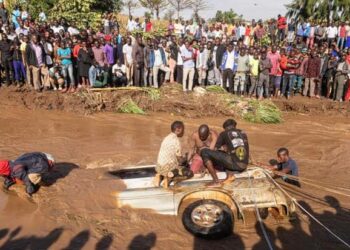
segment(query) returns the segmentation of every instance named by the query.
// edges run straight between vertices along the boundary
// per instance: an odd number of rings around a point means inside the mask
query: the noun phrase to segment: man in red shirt
[[[277,23],[278,31],[278,37],[279,41],[283,41],[285,38],[285,32],[287,24],[287,22],[286,18],[280,15],[278,15]]]

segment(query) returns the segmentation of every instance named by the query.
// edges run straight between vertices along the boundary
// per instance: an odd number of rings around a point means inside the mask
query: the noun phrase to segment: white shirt
[[[180,23],[175,23],[174,26],[174,30],[175,34],[180,35],[182,31],[183,27]]]
[[[235,58],[235,53],[233,49],[231,52],[227,51],[227,58],[225,66],[225,69],[232,69],[234,68]]]
[[[68,31],[71,36],[76,35],[78,35],[80,33],[79,30],[73,27],[69,27],[68,30]]]
[[[52,29],[54,33],[59,33],[61,29],[62,30],[64,31],[64,28],[60,25],[58,26],[51,26],[51,30]]]
[[[112,68],[112,70],[113,74],[114,74],[119,77],[124,76],[122,75],[126,73],[126,66],[123,64],[120,65],[120,66],[117,64],[115,64]]]
[[[39,19],[41,22],[46,21],[46,14],[43,12],[42,11],[39,15]]]
[[[15,31],[17,35],[21,34],[26,35],[28,35],[28,30],[24,28],[18,27]]]
[[[128,64],[132,64],[133,60],[132,62],[132,45],[125,44],[123,47],[123,53],[125,56],[126,61]]]
[[[327,28],[327,37],[330,38],[335,38],[338,32],[338,31],[337,27],[331,27],[331,26]]]
[[[134,31],[136,24],[135,26],[135,21],[133,20],[129,20],[127,26],[127,30],[131,32]]]
[[[183,61],[181,52],[184,47],[185,49],[185,45],[183,45],[180,47],[179,48],[177,59],[177,65],[181,66],[182,64],[183,66]]]
[[[193,51],[191,50],[189,50],[185,47],[184,46],[181,50],[181,54],[184,60],[184,58],[192,58],[191,60],[183,61],[183,67],[188,69],[190,68],[194,68],[195,64],[194,65],[193,55]]]
[[[154,63],[154,67],[158,67],[162,65],[163,64],[162,57],[160,50],[161,49],[156,49],[158,50],[154,50],[155,59]]]

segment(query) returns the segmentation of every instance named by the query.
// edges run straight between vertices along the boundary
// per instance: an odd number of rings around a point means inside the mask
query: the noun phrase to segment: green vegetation
[[[254,123],[261,123],[274,124],[282,122],[282,116],[281,112],[277,106],[272,102],[267,100],[263,101],[254,100],[250,100],[248,103],[248,108],[244,114],[243,112],[243,118],[247,121]]]
[[[206,89],[208,92],[213,93],[227,93],[227,92],[223,87],[216,85],[209,85],[211,86],[207,86]]]
[[[143,115],[146,113],[130,98],[128,98],[123,101],[117,109],[118,112],[122,113],[135,114],[139,114]]]
[[[5,2],[7,7],[11,11],[16,4],[18,4],[29,11],[34,18],[36,19],[41,11],[44,11],[50,19],[55,19],[64,18],[69,21],[75,21],[79,27],[84,27],[87,23],[91,26],[98,26],[101,22],[101,15],[105,12],[114,12],[112,11],[120,12],[122,5],[122,0],[31,0],[23,1],[13,0],[9,0]]]
[[[230,11],[223,11],[219,10],[217,11],[213,21],[219,22],[223,22],[230,23],[230,24],[234,22],[238,19],[242,20],[243,16],[242,15],[238,15],[237,13],[233,11],[233,9],[228,10]]]
[[[334,1],[328,0],[293,0],[290,4],[286,5],[287,9],[288,9],[287,16],[296,18],[299,21],[305,21],[311,19],[315,20],[331,22],[333,20],[338,20],[345,21],[350,18],[350,0],[338,0]]]

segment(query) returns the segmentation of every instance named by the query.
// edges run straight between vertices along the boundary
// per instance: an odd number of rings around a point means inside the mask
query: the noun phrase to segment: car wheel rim
[[[194,223],[199,226],[206,227],[212,227],[216,225],[220,224],[223,219],[223,211],[219,206],[212,204],[204,204],[196,207],[194,209],[191,214],[191,218],[193,222]]]

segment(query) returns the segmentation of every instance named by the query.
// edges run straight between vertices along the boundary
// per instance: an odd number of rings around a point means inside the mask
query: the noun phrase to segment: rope
[[[330,186],[326,187],[324,183],[320,183],[323,185],[318,185],[316,181],[304,178],[294,176],[287,174],[282,173],[275,171],[273,173],[281,177],[285,177],[292,180],[298,181],[307,185],[313,186],[325,191],[330,192],[348,197],[350,197],[350,194],[346,194],[346,193],[333,189],[342,189],[350,192],[350,189],[339,187]],[[251,163],[252,166],[257,167],[263,169],[266,171],[263,167],[252,164]]]
[[[257,206],[256,196],[256,192],[254,190],[254,194],[253,199],[254,197],[255,210],[260,227],[262,231],[267,244],[270,250],[274,250],[274,249],[266,231],[266,230],[261,218],[260,213]],[[250,188],[252,191],[252,186],[250,173],[248,171],[248,176],[249,180]]]
[[[321,226],[327,231],[334,237],[340,241],[342,243],[349,248],[350,248],[350,244],[349,244],[344,240],[337,235],[331,230],[316,218],[310,213],[302,206],[299,203],[299,202],[286,191],[275,181],[265,169],[262,169],[264,172],[279,189],[288,197],[303,211],[311,218],[317,223]]]

